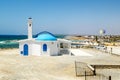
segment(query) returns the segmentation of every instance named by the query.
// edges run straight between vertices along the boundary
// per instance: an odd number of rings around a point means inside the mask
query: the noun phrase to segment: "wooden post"
[[[85,80],[86,80],[86,69],[85,71]]]
[[[93,75],[96,76],[96,67],[94,65],[94,68]]]
[[[77,77],[77,62],[75,60],[75,71]]]
[[[111,76],[109,76],[109,80],[111,80]]]
[[[111,55],[112,53],[112,47],[111,49]]]

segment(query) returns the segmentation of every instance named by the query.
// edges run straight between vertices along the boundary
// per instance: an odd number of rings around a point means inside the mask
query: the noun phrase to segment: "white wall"
[[[58,50],[59,48],[57,46],[57,42],[52,42],[54,43],[50,43],[49,48],[50,46],[50,55],[58,55],[59,51]]]
[[[23,52],[23,43],[19,43],[19,51],[20,55],[22,50]]]
[[[41,42],[41,49],[42,55],[58,55],[58,52],[57,41],[43,41],[45,42]],[[44,52],[43,49],[43,45],[46,44],[47,46],[47,52]]]
[[[30,41],[26,41],[28,40],[20,42],[19,43],[19,50],[21,54],[21,51],[24,51],[24,45],[27,44],[28,46],[28,55],[32,54],[32,45],[30,45],[34,42]]]
[[[33,56],[34,55],[40,56],[41,54],[41,45],[33,43],[32,46],[31,52]]]

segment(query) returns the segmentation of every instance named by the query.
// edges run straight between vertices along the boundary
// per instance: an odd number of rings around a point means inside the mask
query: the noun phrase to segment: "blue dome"
[[[56,41],[57,39],[52,33],[45,31],[42,32],[36,35],[37,37],[36,36],[35,40],[44,41]]]

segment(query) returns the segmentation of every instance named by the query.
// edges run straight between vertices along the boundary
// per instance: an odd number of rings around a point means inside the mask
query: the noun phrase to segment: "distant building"
[[[26,56],[31,55],[35,55],[39,56],[42,55],[46,55],[55,56],[60,55],[64,53],[70,54],[69,48],[70,50],[71,46],[71,42],[67,40],[63,39],[57,39],[52,33],[45,31],[41,32],[38,34],[37,34],[35,38],[32,38],[32,18],[29,18],[28,21],[28,39],[22,40],[19,42],[19,46],[20,54]]]

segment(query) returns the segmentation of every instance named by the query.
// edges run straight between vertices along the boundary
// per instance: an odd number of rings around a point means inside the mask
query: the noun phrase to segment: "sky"
[[[70,34],[89,35],[98,35],[100,29],[104,29],[106,32],[106,34],[120,35],[120,0],[0,0],[0,34],[18,35],[27,35],[27,21],[29,17],[32,17],[33,21],[33,34],[36,34],[43,31],[48,31],[54,34]]]

